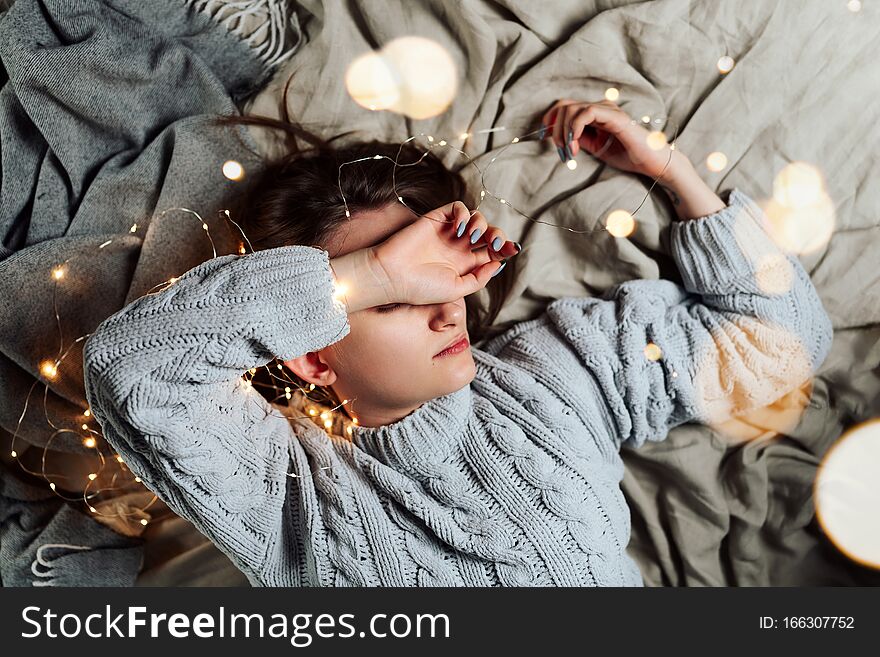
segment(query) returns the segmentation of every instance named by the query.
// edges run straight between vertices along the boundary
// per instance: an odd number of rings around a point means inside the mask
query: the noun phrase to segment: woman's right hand
[[[480,290],[504,265],[498,263],[519,252],[519,247],[509,241],[501,229],[490,225],[480,211],[472,215],[463,202],[457,201],[423,215],[376,246],[358,250],[331,260],[331,268],[349,312],[391,303],[422,305],[453,301]]]

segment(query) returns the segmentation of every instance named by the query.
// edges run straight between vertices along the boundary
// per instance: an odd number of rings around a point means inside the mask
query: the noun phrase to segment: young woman
[[[461,201],[456,179],[430,157],[419,166],[398,168],[398,191],[415,213],[397,201],[388,166],[373,161],[344,167],[341,180],[350,218],[337,187],[337,166],[356,153],[378,153],[376,145],[295,157],[267,169],[254,192],[245,227],[256,252],[215,258],[190,270],[159,294],[146,295],[103,322],[85,346],[86,391],[92,412],[129,468],[174,509],[215,542],[255,585],[384,586],[641,585],[639,569],[626,553],[631,518],[619,485],[624,471],[619,447],[663,439],[671,427],[690,421],[716,421],[771,402],[805,381],[825,359],[832,337],[829,318],[798,259],[782,254],[768,237],[760,208],[735,189],[726,204],[705,185],[682,152],[647,148],[645,131],[613,104],[560,101],[542,118],[556,147],[590,152],[619,169],[656,178],[671,193],[678,220],[671,225],[671,244],[685,287],[663,280],[637,280],[618,285],[600,298],[559,298],[539,318],[519,324],[477,348],[469,344],[468,296],[487,285],[519,247],[480,213],[470,213]],[[241,375],[276,358],[303,382],[309,395],[323,389],[341,406],[319,420],[265,400]],[[767,266],[789,284],[762,292]]]

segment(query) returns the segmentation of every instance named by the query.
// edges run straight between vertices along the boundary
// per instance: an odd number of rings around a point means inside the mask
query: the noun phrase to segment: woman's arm
[[[681,272],[685,288],[666,280],[633,280],[611,288],[599,299],[560,299],[550,305],[545,316],[566,353],[574,353],[596,381],[617,445],[627,440],[636,447],[646,440],[662,440],[671,428],[689,421],[720,422],[751,409],[767,406],[808,379],[824,361],[833,339],[831,322],[808,275],[797,258],[780,252],[764,228],[765,217],[759,207],[743,193],[733,190],[728,205],[715,214],[672,224],[672,254]],[[573,395],[582,394],[582,389],[567,391]]]
[[[86,343],[84,350],[85,388],[91,411],[102,427],[104,436],[133,471],[176,512],[216,543],[244,572],[258,571],[279,536],[287,490],[292,430],[288,421],[240,377],[246,370],[267,364],[276,356],[284,360],[320,349],[344,337],[350,331],[345,310],[333,297],[334,285],[327,252],[306,246],[287,246],[240,256],[220,256],[193,268],[160,293],[144,296],[104,321]]]

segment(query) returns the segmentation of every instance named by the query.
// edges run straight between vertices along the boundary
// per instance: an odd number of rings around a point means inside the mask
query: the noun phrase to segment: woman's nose
[[[463,298],[456,301],[448,302],[440,304],[434,304],[435,308],[432,318],[432,322],[438,322],[441,327],[450,323],[459,323],[464,316],[465,310]]]

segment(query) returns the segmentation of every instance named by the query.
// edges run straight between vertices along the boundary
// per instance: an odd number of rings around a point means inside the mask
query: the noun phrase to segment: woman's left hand
[[[559,100],[543,115],[542,124],[547,127],[547,138],[551,138],[558,148],[568,147],[566,154],[572,158],[581,150],[620,170],[663,179],[672,178],[674,173],[687,162],[687,158],[676,150],[672,150],[661,135],[653,136],[614,103],[606,100],[596,103],[590,103],[571,100]]]

